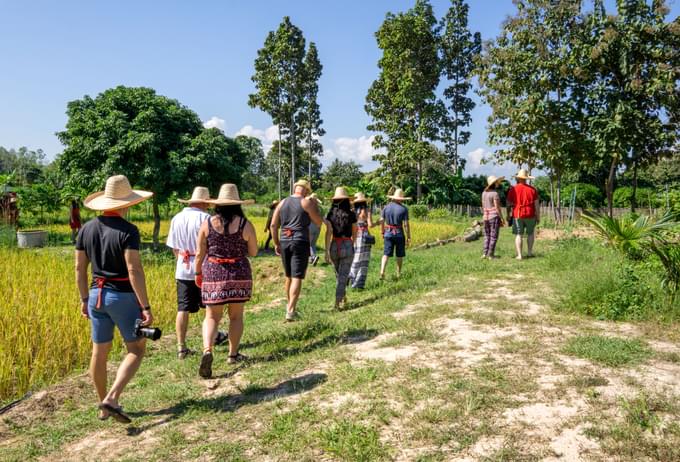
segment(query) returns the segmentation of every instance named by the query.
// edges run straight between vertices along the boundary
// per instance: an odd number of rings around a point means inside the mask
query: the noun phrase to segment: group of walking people
[[[125,424],[132,421],[119,404],[120,395],[139,367],[145,352],[145,340],[139,329],[152,325],[153,320],[140,253],[141,242],[138,228],[126,219],[129,208],[153,196],[152,192],[132,189],[126,176],[116,175],[107,180],[105,190],[89,195],[83,205],[102,214],[81,226],[76,236],[75,267],[82,315],[90,320],[93,348],[90,371],[99,399],[98,419],[112,418]],[[175,275],[177,298],[176,332],[178,358],[182,360],[193,353],[187,346],[186,338],[190,314],[206,309],[202,327],[203,348],[198,373],[204,379],[212,376],[214,346],[229,341],[228,363],[237,363],[247,359],[239,350],[243,328],[244,306],[252,297],[253,281],[249,258],[258,254],[257,236],[254,226],[245,216],[242,206],[253,202],[241,199],[236,184],[223,184],[216,199],[211,199],[207,187],[196,187],[189,199],[180,201],[188,205],[172,219],[167,242],[176,257]],[[336,188],[328,214],[323,219],[319,209],[320,202],[313,194],[309,182],[302,180],[295,183],[292,195],[272,205],[268,224],[275,251],[281,257],[284,270],[287,305],[285,320],[291,322],[298,318],[297,305],[308,265],[317,263],[313,225],[320,230],[325,225],[325,260],[335,267],[336,279],[335,309],[345,306],[347,285],[360,289],[365,287],[371,247],[376,241],[369,228],[380,225],[386,243],[379,276],[384,277],[388,259],[396,253],[398,274],[400,274],[406,247],[410,241],[408,210],[402,203],[408,199],[399,188],[391,197],[392,202],[384,208],[377,224],[372,219],[368,198],[358,192],[352,199],[343,187]],[[116,327],[126,344],[127,352],[109,389],[107,381],[107,362]],[[229,321],[228,333],[220,332],[218,328],[226,310]],[[88,282],[88,269],[91,265],[92,282]]]

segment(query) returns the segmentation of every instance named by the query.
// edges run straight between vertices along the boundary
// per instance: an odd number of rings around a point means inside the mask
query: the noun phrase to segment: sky
[[[176,99],[197,113],[206,126],[217,126],[229,136],[245,134],[259,137],[266,148],[278,135],[268,115],[247,105],[248,95],[255,90],[251,80],[254,59],[268,32],[275,29],[286,14],[302,30],[306,39],[316,43],[324,72],[319,82],[319,101],[326,134],[322,139],[325,151],[321,162],[326,166],[335,158],[357,161],[366,171],[375,168],[371,143],[373,133],[365,128],[371,121],[364,110],[365,95],[378,74],[377,62],[381,55],[374,35],[388,12],[406,11],[415,0],[294,0],[206,1],[164,0],[94,2],[90,1],[0,0],[0,147],[43,149],[50,160],[63,149],[54,133],[64,129],[66,104],[87,95],[93,96],[116,85],[152,87],[160,94]],[[480,163],[494,151],[487,143],[486,120],[491,111],[475,97],[478,104],[473,113],[470,142],[460,150],[467,159],[466,174],[512,175],[515,167]],[[470,30],[480,32],[484,41],[496,37],[505,18],[516,11],[511,0],[470,0]],[[449,0],[431,0],[437,17],[444,16]],[[680,0],[670,0],[673,18],[680,13]],[[615,0],[606,2],[610,8]]]

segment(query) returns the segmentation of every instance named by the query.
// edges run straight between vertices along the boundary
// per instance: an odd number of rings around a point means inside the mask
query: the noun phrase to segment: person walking
[[[80,230],[82,226],[81,221],[80,209],[77,200],[72,200],[69,213],[69,224],[71,231],[71,240],[73,244],[75,244],[77,235]]]
[[[325,218],[331,226],[326,229],[326,262],[335,266],[336,280],[335,309],[338,310],[346,306],[346,289],[349,282],[349,275],[354,256],[354,240],[357,233],[357,215],[352,211],[349,196],[344,187],[337,187],[333,196],[331,208]]]
[[[287,301],[286,321],[291,322],[296,320],[298,315],[296,310],[303,281],[308,267],[310,254],[309,225],[312,221],[320,227],[323,221],[316,206],[306,197],[312,192],[310,182],[300,179],[294,185],[293,194],[280,202],[272,218],[271,231],[274,241],[276,254],[281,256],[286,278],[285,286]]]
[[[397,272],[397,278],[401,276],[403,260],[406,254],[405,250],[407,245],[410,245],[411,235],[408,210],[403,204],[404,201],[412,199],[409,197],[405,197],[402,189],[397,188],[393,195],[387,196],[392,201],[381,211],[381,230],[384,240],[384,250],[381,263],[380,276],[380,280],[384,279],[386,267],[389,259],[396,254]]]
[[[522,260],[523,234],[527,234],[527,258],[533,257],[533,249],[535,237],[535,227],[540,221],[539,195],[536,189],[527,183],[527,180],[535,178],[522,168],[514,177],[516,180],[516,185],[511,188],[508,192],[506,200],[508,216],[512,216],[513,220],[512,229],[515,236],[516,259]]]
[[[482,194],[481,199],[483,212],[484,230],[484,242],[482,258],[492,259],[497,258],[495,254],[495,249],[499,234],[500,227],[504,225],[501,208],[500,199],[497,189],[505,177],[488,176],[487,181],[487,186]]]
[[[183,359],[194,352],[186,346],[186,338],[190,314],[198,312],[200,308],[204,308],[201,298],[201,289],[195,285],[194,262],[197,246],[197,237],[201,226],[210,216],[207,212],[209,205],[210,197],[208,187],[196,186],[193,191],[191,198],[187,200],[180,199],[179,202],[189,205],[172,218],[166,245],[171,248],[176,258],[175,278],[176,282],[177,303],[176,330],[178,358]],[[223,344],[227,339],[227,334],[217,331],[216,345]]]
[[[267,219],[264,232],[267,233],[267,238],[263,250],[268,251],[270,243],[272,239],[272,235],[270,229],[273,215],[276,208],[279,202],[278,200],[274,200],[270,205]]]
[[[206,307],[206,316],[202,325],[203,341],[203,352],[199,368],[199,375],[203,378],[211,378],[212,371],[214,339],[226,304],[228,308],[229,324],[229,348],[228,363],[233,364],[247,359],[239,351],[240,341],[243,331],[244,304],[249,301],[252,295],[252,271],[248,257],[255,257],[258,251],[257,238],[254,226],[245,217],[242,206],[254,201],[241,200],[236,184],[223,184],[216,199],[209,201],[215,206],[215,215],[204,221],[198,233],[197,252],[194,269],[197,286],[201,287],[202,300]]]
[[[351,287],[355,289],[364,289],[368,272],[368,267],[370,259],[371,249],[375,242],[374,236],[370,234],[369,229],[373,227],[372,215],[369,206],[369,201],[363,193],[359,192],[355,194],[354,203],[354,209],[357,219],[357,231],[354,243],[354,256],[351,267],[349,278],[351,282]]]
[[[314,267],[318,262],[319,258],[317,252],[317,242],[320,235],[321,227],[312,221],[309,226],[310,240],[310,262]],[[312,193],[308,198],[309,198],[313,206],[317,208],[317,213],[321,214],[320,210],[321,200],[317,197],[316,193]]]
[[[111,417],[121,423],[131,423],[130,417],[124,413],[120,401],[121,394],[140,366],[145,352],[145,339],[137,335],[136,328],[139,322],[143,326],[151,325],[153,318],[148,298],[144,272],[140,256],[140,235],[137,227],[125,219],[128,209],[152,196],[152,192],[132,189],[127,178],[121,174],[107,178],[105,190],[89,195],[84,202],[85,207],[104,213],[85,224],[77,235],[75,256],[76,284],[80,295],[82,315],[90,320],[93,348],[89,371],[99,398],[99,420],[105,420]],[[127,353],[120,365],[111,388],[107,390],[107,362],[114,334],[114,328],[118,329],[125,343]],[[88,268],[91,264],[92,282],[88,285]]]

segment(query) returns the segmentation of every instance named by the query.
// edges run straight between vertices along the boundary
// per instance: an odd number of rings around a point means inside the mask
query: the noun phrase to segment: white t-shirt
[[[204,221],[210,217],[208,213],[197,208],[191,207],[186,207],[172,219],[166,245],[171,248],[178,250],[179,254],[177,260],[175,277],[179,280],[194,280],[195,276],[194,271],[194,262],[197,245],[197,237],[201,226]],[[186,260],[183,254],[187,250],[191,254]]]

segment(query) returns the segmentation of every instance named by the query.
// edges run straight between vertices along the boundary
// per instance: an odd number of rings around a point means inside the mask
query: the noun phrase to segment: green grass
[[[644,361],[652,356],[652,350],[642,341],[638,339],[628,339],[595,335],[580,335],[570,338],[567,342],[564,348],[564,352],[581,358],[587,359],[593,362],[612,367],[617,367],[636,364]]]

